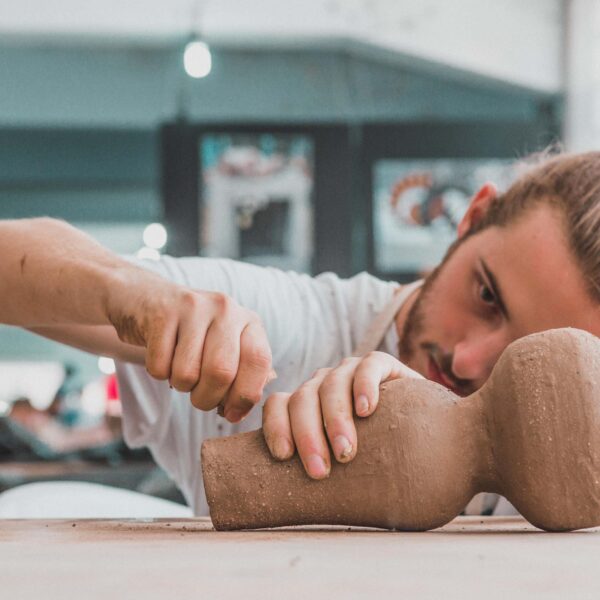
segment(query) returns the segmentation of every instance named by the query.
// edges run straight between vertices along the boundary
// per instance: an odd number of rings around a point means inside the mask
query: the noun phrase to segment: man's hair
[[[561,154],[549,156],[547,152],[524,161],[523,166],[526,170],[505,192],[494,199],[485,215],[469,232],[469,236],[491,226],[504,226],[512,223],[532,208],[544,204],[558,208],[564,220],[567,239],[584,276],[590,296],[600,302],[600,152],[591,152],[576,154]]]

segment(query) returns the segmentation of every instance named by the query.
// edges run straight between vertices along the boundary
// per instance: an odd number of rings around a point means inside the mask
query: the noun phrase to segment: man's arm
[[[30,327],[26,328],[32,332],[52,340],[92,354],[106,356],[120,361],[144,365],[146,352],[144,347],[128,344],[120,340],[113,326],[75,325],[57,325],[59,326]]]
[[[81,232],[63,222],[48,218],[37,218],[24,220],[0,221],[0,322],[13,325],[28,326],[66,323],[109,324],[107,311],[110,291],[121,286],[129,268],[127,263],[101,246]]]
[[[42,333],[44,329],[75,325],[112,326],[117,337],[125,345],[114,348],[128,352],[127,345],[142,347],[147,371],[157,379],[168,379],[177,390],[191,393],[191,400],[195,407],[207,410],[223,405],[225,418],[238,422],[261,398],[263,388],[271,374],[271,356],[267,337],[256,314],[240,306],[225,294],[191,290],[127,262],[112,253],[75,228],[54,219],[42,218],[16,221],[0,221],[0,322],[25,327]],[[107,338],[94,336],[88,340],[86,350],[102,352]]]

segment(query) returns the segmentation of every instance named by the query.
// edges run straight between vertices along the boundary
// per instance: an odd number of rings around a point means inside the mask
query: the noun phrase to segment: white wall
[[[568,22],[566,46],[566,97],[565,136],[567,148],[573,151],[600,150],[600,0],[570,0],[568,10]]]
[[[191,28],[193,14],[198,14],[197,22],[211,41],[235,45],[283,45],[346,46],[350,49],[387,53],[391,59],[406,57],[415,58],[538,91],[556,93],[562,89],[563,0],[496,0],[489,2],[472,0],[202,0],[194,11],[195,0],[62,0],[1,0],[0,5],[0,36],[24,39],[65,37],[77,40],[93,37],[100,42],[170,43],[187,35]]]

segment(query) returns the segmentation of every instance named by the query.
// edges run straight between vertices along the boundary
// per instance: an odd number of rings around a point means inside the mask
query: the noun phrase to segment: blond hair
[[[525,162],[527,169],[505,192],[494,199],[484,217],[468,234],[472,235],[490,226],[505,226],[519,218],[531,208],[543,203],[553,205],[560,210],[564,220],[567,237],[572,251],[582,271],[591,297],[600,302],[600,152],[588,152],[579,154],[537,155]]]

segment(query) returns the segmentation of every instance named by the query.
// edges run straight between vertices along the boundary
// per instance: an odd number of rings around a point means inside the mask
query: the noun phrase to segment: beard
[[[445,262],[445,259],[426,279],[421,289],[419,294],[409,312],[405,321],[398,348],[400,360],[405,364],[409,364],[412,360],[416,353],[417,347],[417,339],[421,337],[424,331],[428,304],[428,299],[434,290],[433,287]]]
[[[459,395],[464,396],[468,395],[477,389],[473,382],[469,380],[457,378],[452,371],[453,354],[444,350],[442,346],[425,335],[428,310],[430,298],[437,293],[436,283],[445,266],[450,258],[466,238],[459,239],[450,247],[441,263],[427,276],[419,294],[409,312],[405,321],[398,346],[400,360],[406,364],[410,364],[415,356],[418,350],[425,352],[436,364],[445,377],[451,381],[453,390]]]

